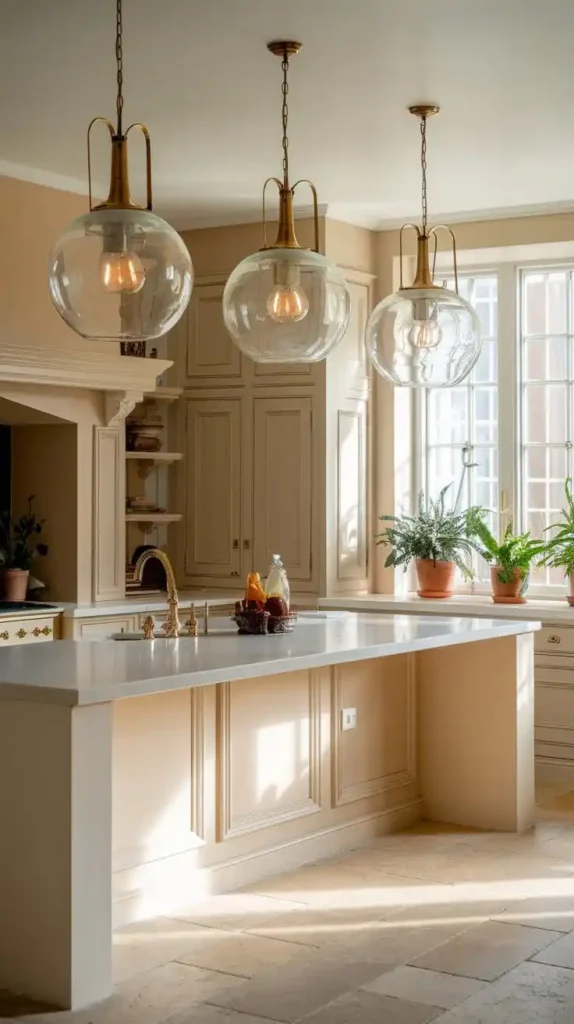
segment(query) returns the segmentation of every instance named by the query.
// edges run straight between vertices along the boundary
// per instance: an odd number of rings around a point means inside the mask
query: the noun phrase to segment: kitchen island
[[[61,642],[41,647],[0,650],[0,987],[76,1010],[111,993],[112,927],[140,918],[180,912],[209,893],[237,887],[264,876],[352,847],[425,817],[461,825],[520,832],[532,826],[534,809],[533,705],[533,634],[538,622],[375,615],[335,612],[303,614],[294,633],[282,636],[240,637],[230,628],[205,637],[131,642]]]

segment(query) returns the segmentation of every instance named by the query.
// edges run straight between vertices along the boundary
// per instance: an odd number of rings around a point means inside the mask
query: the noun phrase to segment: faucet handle
[[[143,622],[143,627],[144,639],[149,640],[154,640],[154,620],[152,616],[148,614]]]
[[[192,603],[190,613],[190,618],[186,620],[184,625],[187,631],[187,634],[192,637],[198,637],[198,621],[195,612],[195,605]]]

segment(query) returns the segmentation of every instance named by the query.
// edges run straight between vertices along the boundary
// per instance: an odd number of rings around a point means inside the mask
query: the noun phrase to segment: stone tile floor
[[[477,832],[425,823],[401,833],[379,839],[367,847],[264,882],[244,892],[214,897],[178,919],[162,918],[115,933],[116,991],[110,1000],[82,1013],[50,1013],[41,1007],[0,994],[0,1021],[17,1019],[26,1024],[290,1024],[424,1024],[430,1020],[446,1024],[571,1024],[574,1020],[574,793],[568,785],[539,788],[539,818],[536,829],[523,837]]]

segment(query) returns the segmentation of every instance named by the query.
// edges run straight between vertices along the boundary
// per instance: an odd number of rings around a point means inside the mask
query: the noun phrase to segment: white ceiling
[[[429,207],[432,220],[574,207],[574,0],[124,0],[124,65],[126,118],[146,122],[152,135],[155,209],[181,227],[257,219],[263,179],[281,171],[280,62],[266,51],[267,40],[295,37],[305,48],[292,62],[290,80],[290,152],[293,176],[313,178],[329,215],[380,228],[419,214],[419,140],[417,124],[406,112],[407,104],[425,100],[441,104],[442,114],[429,123]],[[0,173],[79,191],[86,189],[85,132],[90,118],[101,113],[113,119],[115,98],[115,0],[0,0]],[[105,191],[107,159],[103,134],[96,138],[95,177]],[[139,143],[132,146],[133,191],[142,180]]]

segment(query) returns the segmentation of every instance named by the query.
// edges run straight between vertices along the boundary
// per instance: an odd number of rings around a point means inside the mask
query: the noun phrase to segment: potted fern
[[[480,543],[480,552],[487,562],[491,563],[490,570],[493,602],[503,604],[516,604],[525,603],[526,599],[524,595],[528,585],[529,575],[533,564],[546,549],[547,545],[530,537],[529,533],[514,534],[511,522],[507,527],[499,544],[482,517],[477,517],[474,523],[475,533]]]
[[[471,580],[473,574],[468,562],[476,546],[474,540],[475,522],[481,518],[482,510],[476,507],[462,511],[446,509],[445,497],[451,483],[442,489],[436,501],[429,500],[427,508],[423,490],[418,495],[416,515],[380,516],[380,522],[389,524],[376,538],[376,543],[386,545],[391,548],[385,562],[386,567],[402,566],[405,572],[411,561],[415,562],[418,581],[418,596],[425,598],[447,598],[453,595],[456,571],[457,567],[465,580]]]
[[[3,596],[8,601],[24,601],[27,593],[31,564],[36,556],[48,554],[48,547],[37,539],[42,531],[44,520],[38,520],[33,509],[34,495],[28,497],[28,511],[16,519],[7,511],[0,513],[0,566],[2,570]]]
[[[572,483],[571,478],[566,478],[565,485],[566,508],[561,510],[561,519],[556,523],[546,527],[545,531],[557,531],[555,535],[546,543],[544,556],[541,561],[541,565],[562,569],[569,582],[569,593],[567,597],[569,605],[574,606],[574,497],[572,493]]]

